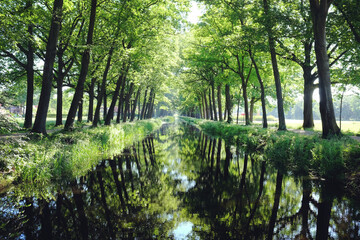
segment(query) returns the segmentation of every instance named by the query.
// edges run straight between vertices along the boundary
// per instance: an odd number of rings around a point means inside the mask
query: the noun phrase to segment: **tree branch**
[[[26,69],[26,64],[22,63],[17,57],[10,52],[6,50],[1,50],[5,53],[6,57],[8,57],[14,61],[23,68]]]

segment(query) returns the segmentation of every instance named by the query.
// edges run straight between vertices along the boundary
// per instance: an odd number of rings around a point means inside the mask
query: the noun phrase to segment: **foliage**
[[[313,166],[315,169],[319,169],[319,174],[322,176],[326,176],[327,178],[334,179],[343,177],[344,165],[344,156],[343,154],[344,142],[335,139],[328,141],[321,141],[321,143],[315,145],[314,149],[312,150],[313,156],[313,162],[314,160]]]

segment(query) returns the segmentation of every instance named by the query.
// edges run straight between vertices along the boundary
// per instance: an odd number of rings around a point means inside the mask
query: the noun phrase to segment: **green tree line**
[[[183,25],[183,13],[188,10],[189,3],[185,0],[174,1],[162,0],[109,1],[87,0],[76,1],[72,0],[19,0],[15,1],[5,0],[0,5],[0,59],[2,66],[0,73],[2,104],[6,104],[8,98],[16,98],[12,93],[23,92],[19,95],[26,95],[26,109],[24,127],[36,133],[46,133],[46,121],[53,89],[56,89],[56,125],[63,125],[63,92],[71,88],[73,93],[70,106],[67,112],[64,127],[67,131],[72,128],[77,114],[79,121],[82,121],[84,100],[88,99],[87,119],[94,127],[99,124],[102,111],[105,124],[109,125],[112,119],[118,122],[134,121],[135,117],[141,119],[153,117],[155,104],[166,103],[166,97],[161,91],[167,79],[172,77],[176,63],[176,57],[176,35],[180,32]],[[37,111],[33,113],[34,93],[37,89],[41,89]],[[165,105],[164,111],[170,109],[169,104]]]
[[[313,94],[315,89],[319,89],[320,100],[319,111],[321,117],[323,137],[342,134],[336,122],[333,99],[332,86],[336,84],[346,86],[359,84],[359,14],[359,1],[351,1],[312,0],[306,1],[283,1],[223,0],[214,1],[197,1],[203,4],[205,13],[198,24],[193,27],[187,36],[187,43],[183,55],[186,66],[183,70],[185,89],[182,98],[187,99],[186,104],[182,106],[182,112],[187,115],[216,120],[226,119],[228,123],[232,121],[232,109],[235,104],[243,106],[246,126],[252,123],[254,104],[260,101],[262,106],[263,128],[267,128],[266,107],[276,100],[279,130],[286,130],[285,110],[293,100],[292,96],[296,92],[302,91],[303,99],[303,128],[314,128],[313,103]],[[222,105],[222,94],[225,94],[225,111]]]

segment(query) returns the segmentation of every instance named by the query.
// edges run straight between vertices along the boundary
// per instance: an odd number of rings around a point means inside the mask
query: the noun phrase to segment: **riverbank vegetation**
[[[145,137],[150,133],[160,128],[162,121],[174,121],[173,117],[138,121],[131,123],[119,124],[94,128],[89,128],[77,129],[72,132],[56,132],[46,137],[39,135],[30,135],[19,138],[6,138],[1,139],[0,152],[0,164],[2,175],[1,181],[3,185],[13,180],[23,181],[21,182],[46,184],[52,181],[64,181],[78,177],[83,175],[101,160],[110,158],[121,153],[125,147]]]
[[[253,126],[249,126],[230,124],[222,122],[211,121],[185,117],[181,117],[182,120],[197,127],[206,133],[212,136],[223,138],[228,141],[241,146],[248,152],[258,152],[263,153],[263,157],[267,159],[276,168],[283,172],[301,176],[309,172],[313,177],[333,181],[341,181],[346,180],[349,191],[356,193],[360,190],[356,184],[360,178],[360,146],[359,142],[346,136],[342,137],[334,137],[330,139],[322,139],[319,134],[304,135],[287,131],[277,131],[274,129],[265,129]]]

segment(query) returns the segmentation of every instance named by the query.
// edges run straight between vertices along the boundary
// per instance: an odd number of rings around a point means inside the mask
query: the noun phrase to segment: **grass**
[[[46,137],[42,135],[34,135],[21,139],[8,139],[5,144],[0,144],[0,156],[1,172],[3,172],[3,178],[0,177],[1,182],[8,182],[3,179],[16,178],[18,181],[45,185],[52,181],[66,181],[83,175],[103,159],[107,159],[122,152],[124,148],[145,137],[150,133],[160,128],[163,121],[170,122],[174,119],[168,117],[166,118],[145,120],[94,128],[84,128],[69,132],[58,131]]]
[[[341,126],[341,130],[343,134],[348,135],[355,136],[360,135],[360,121],[342,121]],[[304,121],[300,120],[287,119],[286,122],[287,129],[303,129],[302,125]],[[322,125],[321,120],[314,120],[314,128],[305,129],[305,130],[318,132],[322,132]],[[269,127],[277,127],[278,123],[275,121],[269,121],[268,123]],[[261,126],[261,122],[257,121],[253,124]],[[337,123],[340,128],[340,125],[339,120]]]
[[[55,126],[56,120],[56,118],[54,117],[47,117],[46,124],[46,129],[49,130],[60,130],[64,128],[64,125],[59,126]],[[16,121],[21,128],[19,131],[13,131],[13,133],[18,132],[28,132],[29,130],[23,128],[24,124],[24,118],[20,117],[14,119],[16,120]],[[86,122],[88,121],[84,120],[81,122],[75,121],[74,123],[76,127],[83,126],[91,126],[91,122]],[[63,118],[62,121],[63,124],[65,124],[66,118]],[[34,123],[35,119],[34,117],[32,122]]]

